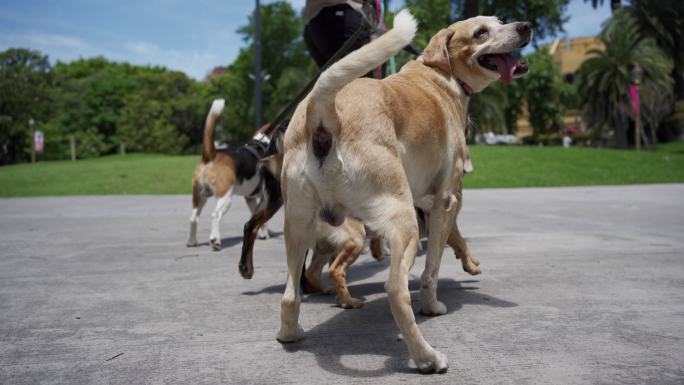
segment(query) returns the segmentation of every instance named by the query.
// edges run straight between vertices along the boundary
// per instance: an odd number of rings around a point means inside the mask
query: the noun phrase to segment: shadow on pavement
[[[415,372],[408,365],[409,355],[404,341],[397,339],[399,331],[391,314],[387,297],[385,296],[365,303],[361,309],[340,311],[337,315],[305,332],[305,337],[302,341],[282,345],[287,352],[307,351],[314,354],[319,366],[328,372],[351,377],[378,377],[400,372]],[[514,307],[518,304],[478,293],[476,287],[463,285],[474,281],[457,281],[448,278],[439,280],[438,298],[446,304],[449,314],[460,309],[464,304],[483,305],[495,307]],[[376,369],[358,369],[347,366],[343,361],[343,357],[351,358],[353,362],[363,361],[369,356],[385,356],[383,367]],[[350,292],[358,296],[384,292],[384,281],[350,286]],[[412,303],[415,312],[418,305],[417,300],[420,280],[413,280],[408,283],[412,294]],[[416,314],[416,322],[420,324],[434,318]],[[302,315],[306,313],[308,307],[304,303],[301,308]],[[430,341],[434,344],[439,341]]]
[[[356,263],[349,268],[347,274],[347,282],[350,283],[372,277],[389,267],[390,261],[389,255],[380,261],[374,259],[367,254],[360,257],[368,259]],[[262,294],[284,293],[285,285],[283,282],[282,284],[272,285],[264,288],[258,291],[250,291],[244,292],[241,294],[250,296]],[[314,297],[331,298],[330,303],[335,303],[334,296],[314,294],[303,297],[313,300],[310,302],[325,302],[323,301],[317,301]],[[329,278],[327,270],[324,269],[323,278],[331,288],[335,288],[332,282]],[[352,296],[356,296],[363,295],[351,292]],[[255,275],[259,272],[255,270]],[[388,277],[383,277],[383,280]]]
[[[242,236],[232,236],[234,237],[222,238],[221,243],[221,249],[223,249],[231,247],[237,244],[242,242],[243,238]],[[209,242],[207,241],[205,242],[199,243],[194,247],[199,247],[210,246]]]

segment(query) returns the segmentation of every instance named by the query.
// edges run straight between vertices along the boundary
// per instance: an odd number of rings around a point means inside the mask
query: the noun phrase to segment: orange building
[[[593,49],[597,49],[601,50],[605,49],[603,43],[596,37],[580,37],[572,39],[557,39],[552,43],[541,48],[547,48],[559,67],[561,74],[566,82],[573,82],[575,73],[586,59],[590,56],[589,51]],[[568,132],[573,132],[582,131],[586,128],[582,125],[581,111],[577,110],[567,110],[563,118],[564,129]],[[529,114],[526,105],[523,112],[516,123],[517,127],[516,136],[522,139],[533,134],[533,130],[528,118]]]
[[[566,75],[574,75],[584,61],[588,58],[590,50],[595,49],[603,50],[605,48],[602,42],[596,37],[581,37],[579,38],[562,40],[558,39],[548,46],[549,52],[553,57],[559,66],[561,74],[568,79]]]

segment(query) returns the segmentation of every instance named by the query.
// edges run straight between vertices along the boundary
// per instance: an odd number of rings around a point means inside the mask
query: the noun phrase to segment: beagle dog
[[[504,24],[495,17],[477,17],[455,23],[437,33],[429,42],[421,57],[404,65],[400,72],[382,80],[359,77],[384,62],[412,41],[418,24],[406,9],[396,15],[393,29],[335,63],[322,74],[308,96],[297,107],[284,138],[284,155],[281,186],[285,209],[284,231],[288,269],[286,287],[281,302],[281,324],[276,338],[282,342],[298,341],[304,335],[298,321],[301,301],[298,286],[307,249],[313,248],[318,240],[317,221],[323,221],[334,227],[343,225],[348,217],[358,220],[388,242],[391,255],[389,278],[385,285],[392,314],[406,343],[411,358],[421,372],[445,372],[448,367],[447,358],[428,344],[418,329],[411,305],[408,281],[409,271],[414,263],[419,240],[419,231],[413,204],[429,197],[429,230],[425,270],[421,274],[420,304],[422,313],[430,315],[446,314],[447,308],[436,296],[439,269],[445,242],[452,235],[465,244],[453,225],[461,202],[460,190],[467,160],[465,133],[469,96],[500,79],[505,83],[528,72],[527,64],[516,59],[514,53],[528,44],[533,36],[529,22]]]
[[[222,99],[216,99],[213,103],[206,119],[203,137],[203,148],[202,157],[195,170],[192,182],[192,212],[190,220],[190,233],[187,243],[188,247],[198,246],[197,235],[197,226],[199,216],[208,198],[213,196],[218,200],[212,215],[211,230],[209,242],[214,250],[218,251],[221,247],[221,240],[219,228],[220,222],[230,207],[234,195],[239,195],[244,197],[252,215],[257,207],[257,201],[263,196],[263,179],[258,166],[260,159],[266,156],[271,138],[264,133],[268,125],[263,126],[247,143],[240,147],[217,149],[214,144],[213,136],[217,121],[220,117],[226,102]],[[263,239],[268,238],[269,234],[265,224],[259,231],[259,237]]]

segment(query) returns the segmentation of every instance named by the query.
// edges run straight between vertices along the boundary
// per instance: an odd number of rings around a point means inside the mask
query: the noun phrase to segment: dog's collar
[[[466,97],[470,97],[474,92],[472,88],[467,83],[462,80],[458,78],[456,80],[463,90],[466,96]]]
[[[263,144],[268,145],[270,142],[270,140],[267,135],[264,134],[260,132],[261,133],[257,133],[253,138],[255,140]]]

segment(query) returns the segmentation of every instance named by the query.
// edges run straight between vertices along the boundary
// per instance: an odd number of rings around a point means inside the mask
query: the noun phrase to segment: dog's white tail
[[[203,149],[202,158],[204,162],[209,162],[214,158],[216,150],[215,149],[213,136],[214,134],[216,123],[222,112],[225,106],[225,99],[215,99],[213,102],[210,110],[206,118],[203,137]]]
[[[393,28],[375,40],[352,52],[335,63],[322,73],[311,92],[309,102],[309,111],[314,113],[308,116],[311,127],[324,126],[334,134],[337,128],[333,122],[328,122],[326,112],[332,110],[336,93],[350,82],[362,76],[388,60],[391,56],[395,55],[411,42],[417,32],[417,23],[414,16],[405,8],[395,16]],[[328,128],[328,123],[332,123]]]

